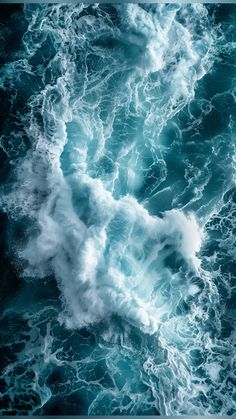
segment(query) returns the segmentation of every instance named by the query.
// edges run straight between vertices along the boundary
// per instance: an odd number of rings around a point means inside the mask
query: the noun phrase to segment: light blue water
[[[83,5],[26,5],[2,21],[1,55],[2,65],[0,82],[4,117],[1,141],[1,169],[2,242],[6,250],[2,264],[6,286],[1,323],[4,347],[2,352],[5,365],[2,376],[4,399],[3,413],[60,414],[235,414],[235,377],[234,373],[235,319],[234,299],[235,287],[235,91],[236,66],[235,6],[176,5]],[[9,267],[9,258],[15,269]]]

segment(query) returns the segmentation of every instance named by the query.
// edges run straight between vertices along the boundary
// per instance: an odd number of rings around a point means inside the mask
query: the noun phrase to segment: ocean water
[[[79,5],[2,5],[0,9],[0,44],[1,146],[0,150],[1,260],[1,393],[1,414],[171,415],[236,414],[235,372],[236,210],[236,5],[167,4]]]

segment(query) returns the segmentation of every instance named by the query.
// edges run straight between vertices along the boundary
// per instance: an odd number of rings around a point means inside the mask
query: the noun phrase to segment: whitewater
[[[233,370],[235,337],[233,300],[234,296],[235,248],[234,238],[235,200],[235,38],[233,27],[236,9],[233,5],[223,10],[218,6],[165,4],[79,5],[26,5],[12,14],[8,24],[1,28],[3,42],[0,87],[10,98],[10,110],[2,130],[1,145],[4,155],[0,202],[7,225],[4,243],[21,285],[4,306],[2,322],[9,322],[14,333],[6,338],[6,348],[13,342],[17,343],[11,362],[6,363],[2,376],[6,383],[4,412],[39,414],[189,414],[235,414],[234,382]],[[11,48],[7,40],[14,31],[14,23],[22,34],[21,43]]]

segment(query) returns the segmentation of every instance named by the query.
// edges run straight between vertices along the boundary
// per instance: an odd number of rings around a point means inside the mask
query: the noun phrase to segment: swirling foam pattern
[[[1,189],[2,227],[1,242],[5,249],[1,262],[3,267],[3,314],[1,320],[3,369],[1,381],[3,396],[3,414],[193,414],[235,414],[235,377],[234,373],[235,313],[233,305],[235,290],[235,217],[236,213],[235,166],[236,65],[235,6],[157,4],[79,5],[45,5],[5,6],[1,24],[1,75],[0,82],[4,120],[1,126]]]

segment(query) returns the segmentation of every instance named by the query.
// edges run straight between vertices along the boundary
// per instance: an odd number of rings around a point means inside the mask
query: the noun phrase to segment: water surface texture
[[[0,150],[1,260],[1,372],[2,414],[175,415],[236,414],[235,373],[235,316],[236,154],[236,5],[167,4],[79,5],[29,5],[0,5],[0,42],[1,146]]]

